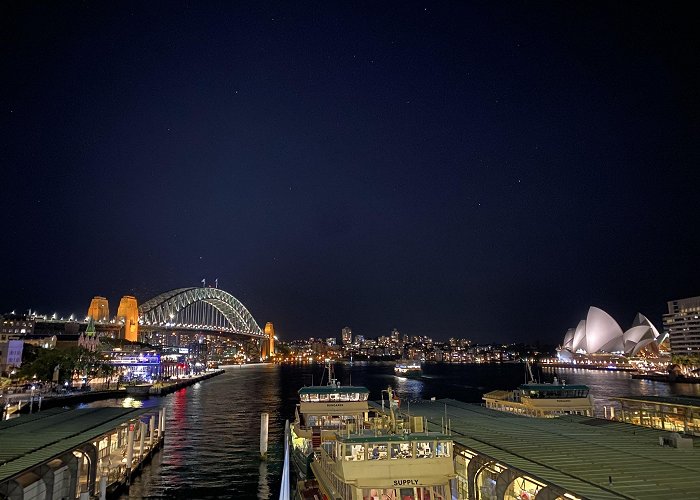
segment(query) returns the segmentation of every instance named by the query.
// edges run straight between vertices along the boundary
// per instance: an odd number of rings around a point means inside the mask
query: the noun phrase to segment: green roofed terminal
[[[55,409],[0,422],[0,498],[16,500],[28,499],[106,498],[107,492],[129,482],[132,474],[161,444],[164,436],[165,410],[124,408],[86,408],[82,409]]]
[[[615,421],[574,415],[543,419],[525,417],[448,399],[412,402],[401,409],[402,417],[422,419],[430,431],[449,430],[455,442],[456,488],[460,499],[550,500],[603,499],[675,499],[700,497],[700,454],[693,440],[676,434]],[[383,410],[378,403],[370,403],[377,411]]]

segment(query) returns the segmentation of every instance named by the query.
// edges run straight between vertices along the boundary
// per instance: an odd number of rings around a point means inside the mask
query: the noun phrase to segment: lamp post
[[[34,385],[31,386],[30,401],[30,414],[33,413],[33,402],[35,387]]]

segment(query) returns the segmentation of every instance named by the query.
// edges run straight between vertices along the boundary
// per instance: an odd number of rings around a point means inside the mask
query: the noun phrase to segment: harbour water
[[[166,445],[135,481],[123,499],[151,498],[202,499],[237,498],[278,498],[282,462],[282,439],[285,419],[292,419],[297,398],[297,391],[301,386],[321,383],[322,365],[248,365],[228,368],[224,374],[164,397],[140,401],[131,399],[94,403],[90,406],[115,404],[152,406],[162,404],[167,408]],[[355,363],[352,367],[346,364],[335,365],[336,377],[344,384],[364,385],[370,389],[370,399],[380,400],[382,390],[391,384],[403,399],[454,398],[467,402],[480,403],[482,394],[493,389],[512,389],[524,381],[523,364],[455,365],[425,365],[422,377],[417,379],[395,378],[392,363]],[[630,373],[555,368],[534,371],[541,381],[551,381],[555,375],[569,383],[581,383],[590,385],[600,417],[610,397],[620,395],[687,395],[700,396],[700,384],[671,384],[631,379]],[[270,446],[267,462],[259,460],[259,437],[260,415],[263,411],[270,414],[269,438]]]

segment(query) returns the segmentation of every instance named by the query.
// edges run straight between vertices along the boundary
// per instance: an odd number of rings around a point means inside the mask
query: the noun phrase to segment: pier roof
[[[97,408],[69,409],[57,408],[0,422],[0,482],[7,480],[54,458],[69,452],[110,432],[121,425],[138,418],[143,414],[154,411],[154,408]]]
[[[659,445],[659,437],[669,433],[619,422],[580,416],[566,416],[550,419],[529,418],[448,399],[443,400],[411,402],[411,415],[427,417],[429,429],[439,430],[445,417],[450,420],[452,435],[455,443],[548,484],[556,485],[580,497],[591,499],[645,499],[694,498],[700,490],[700,450],[663,447]],[[379,404],[371,403],[374,408],[381,410]]]

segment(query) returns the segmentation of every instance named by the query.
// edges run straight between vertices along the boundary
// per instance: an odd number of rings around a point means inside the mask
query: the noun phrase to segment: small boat
[[[395,363],[394,371],[396,376],[405,377],[420,377],[422,374],[422,369],[420,361],[412,360],[400,360]]]
[[[147,383],[142,384],[128,385],[126,389],[127,394],[131,396],[147,396],[151,393],[151,389],[153,386],[153,384]]]

